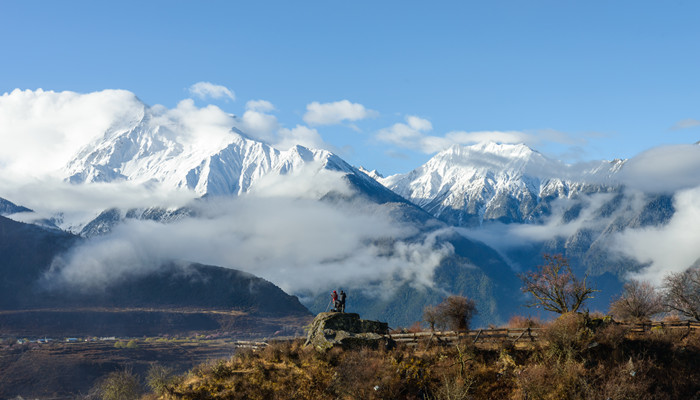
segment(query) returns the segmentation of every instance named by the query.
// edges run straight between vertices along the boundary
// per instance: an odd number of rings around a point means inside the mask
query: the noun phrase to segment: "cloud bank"
[[[646,268],[630,277],[660,284],[665,276],[670,272],[681,272],[700,260],[700,217],[700,187],[680,191],[674,197],[674,207],[676,211],[669,223],[663,226],[626,230],[615,237],[613,247],[618,249],[630,257],[644,264],[650,264]]]
[[[628,160],[622,169],[617,179],[628,187],[646,192],[656,193],[660,192],[671,193],[676,191],[700,186],[700,145],[692,145],[688,144],[657,147],[644,152]]]
[[[101,212],[99,205],[118,203],[125,207],[144,205],[136,200],[148,201],[148,206],[170,204],[170,208],[184,206],[193,209],[192,215],[170,223],[128,219],[107,235],[89,239],[63,256],[56,258],[44,281],[48,286],[85,290],[100,290],[106,286],[153,272],[169,260],[193,262],[239,269],[266,278],[291,293],[313,293],[341,285],[373,295],[390,295],[395,287],[405,282],[418,287],[431,286],[433,272],[443,258],[453,253],[452,245],[440,243],[437,238],[440,232],[420,233],[416,227],[394,220],[387,208],[360,200],[326,202],[318,200],[330,192],[348,196],[353,193],[340,172],[323,169],[316,165],[310,165],[283,176],[270,175],[261,179],[252,191],[240,197],[217,197],[193,202],[186,191],[178,202],[160,197],[160,189],[127,182],[120,184],[61,185],[55,188],[38,186],[17,188],[19,192],[42,199],[49,193],[54,197],[55,207],[78,213],[88,208]]]
[[[65,91],[61,92],[45,91],[39,89],[35,91],[17,89],[0,97],[0,173],[27,180],[48,175],[58,176],[58,172],[82,146],[100,137],[117,121],[128,122],[143,115],[144,106],[132,92],[117,90],[108,90],[86,94]]]
[[[139,276],[155,270],[164,260],[176,259],[235,268],[266,278],[291,293],[324,291],[329,287],[341,285],[386,294],[405,281],[417,286],[432,285],[432,273],[443,258],[454,251],[450,246],[437,244],[437,232],[416,237],[416,229],[396,222],[379,206],[365,203],[329,204],[312,199],[280,197],[267,192],[234,198],[212,200],[197,208],[197,217],[189,217],[170,224],[131,220],[119,226],[109,235],[90,240],[64,257],[56,260],[46,280],[69,287],[98,289],[131,276]]]

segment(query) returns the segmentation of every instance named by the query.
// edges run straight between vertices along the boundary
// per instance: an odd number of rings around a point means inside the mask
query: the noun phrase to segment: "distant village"
[[[102,342],[111,341],[124,340],[124,338],[119,339],[119,338],[113,336],[111,337],[93,337],[79,338],[71,337],[59,339],[50,338],[46,337],[34,339],[22,338],[17,340],[17,344],[26,344],[35,343],[44,344],[54,342],[64,342],[68,343],[87,342]]]

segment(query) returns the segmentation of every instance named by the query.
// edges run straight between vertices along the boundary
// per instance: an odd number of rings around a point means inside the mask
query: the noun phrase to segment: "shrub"
[[[439,312],[443,317],[447,325],[454,330],[468,330],[469,328],[471,319],[477,313],[476,306],[474,301],[463,296],[448,296],[443,302],[438,305]]]
[[[133,400],[139,397],[141,390],[138,377],[129,369],[123,369],[125,370],[110,372],[102,381],[97,384],[96,391],[100,399],[105,400]]]
[[[648,374],[651,367],[649,361],[639,360],[634,360],[630,357],[628,361],[612,368],[612,370],[600,368],[598,374],[602,381],[599,390],[599,398],[614,400],[637,399],[651,398],[658,399],[669,398],[667,394],[659,393],[654,387],[654,378]]]
[[[156,394],[160,396],[164,395],[167,391],[168,386],[172,385],[175,380],[173,374],[173,369],[159,364],[152,364],[148,371],[146,378],[146,382],[149,388]]]
[[[556,368],[552,368],[549,364],[532,364],[523,369],[516,379],[517,389],[514,397],[517,399],[545,399],[549,400],[568,399],[584,399],[587,385],[586,378],[586,370],[582,363],[571,360],[568,360]]]
[[[473,379],[469,378],[465,379],[460,377],[451,376],[444,375],[440,382],[440,384],[435,390],[436,400],[465,400],[470,398],[469,393],[473,384]]]
[[[599,329],[595,332],[595,339],[598,343],[609,346],[610,348],[615,349],[619,348],[624,341],[628,332],[628,328],[617,324],[611,323]]]
[[[559,360],[570,360],[578,358],[591,342],[593,337],[593,332],[587,327],[584,315],[576,313],[565,313],[551,323],[542,330],[542,335],[546,342],[545,346],[548,355]]]

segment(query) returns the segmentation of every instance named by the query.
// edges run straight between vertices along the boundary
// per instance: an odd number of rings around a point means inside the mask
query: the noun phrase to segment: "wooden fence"
[[[531,342],[536,340],[539,332],[539,328],[497,328],[495,329],[488,329],[472,330],[464,332],[445,331],[389,334],[385,336],[390,338],[398,343],[415,344],[428,341],[446,344],[453,344],[458,341],[469,341],[473,343],[496,342],[501,342],[507,340],[514,342],[523,341]]]
[[[625,327],[632,333],[640,333],[658,330],[674,330],[685,329],[689,331],[700,330],[700,322],[688,321],[678,321],[674,322],[657,322],[634,324],[619,324]]]
[[[515,343],[525,343],[537,341],[542,328],[496,328],[473,330],[462,332],[447,331],[402,333],[387,334],[386,337],[390,338],[399,343],[414,345],[420,342],[432,342],[448,344],[453,344],[458,341],[470,342],[474,344],[481,343],[494,343],[508,341]],[[657,322],[634,324],[615,323],[626,329],[631,334],[642,334],[646,332],[683,331],[690,332],[700,329],[700,322],[684,321],[677,322]]]

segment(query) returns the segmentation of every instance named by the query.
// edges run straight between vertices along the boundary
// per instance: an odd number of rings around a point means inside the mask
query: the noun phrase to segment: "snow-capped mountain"
[[[71,183],[107,182],[125,180],[141,183],[157,182],[173,188],[193,189],[198,195],[239,195],[247,192],[263,177],[270,174],[286,174],[304,165],[319,163],[323,168],[348,173],[356,173],[352,167],[335,155],[325,150],[315,150],[297,146],[285,151],[281,151],[265,143],[250,139],[236,129],[214,135],[206,140],[188,141],[175,126],[161,125],[150,109],[144,106],[131,121],[118,123],[111,128],[99,139],[85,146],[66,168],[66,174]]]
[[[83,146],[75,157],[64,168],[63,177],[73,184],[126,181],[147,187],[154,186],[192,191],[196,197],[239,196],[252,192],[294,197],[331,198],[335,196],[362,196],[380,204],[388,202],[401,203],[409,207],[399,207],[400,211],[414,219],[428,219],[429,215],[382,185],[361,170],[355,168],[336,155],[326,150],[311,149],[298,145],[282,151],[266,143],[251,138],[234,126],[197,127],[196,135],[192,134],[192,128],[174,123],[174,118],[164,118],[161,110],[143,105],[135,108],[129,116],[118,120],[98,138]],[[193,212],[189,207],[165,209],[160,204],[146,204],[143,209],[120,209],[106,203],[104,209],[79,221],[74,221],[61,227],[84,236],[103,235],[126,219],[142,219],[168,222]]]
[[[500,144],[489,142],[468,146],[455,145],[437,154],[422,166],[408,173],[376,179],[393,191],[420,206],[433,215],[453,225],[462,226],[478,226],[488,220],[510,223],[515,222],[533,222],[541,216],[549,214],[550,201],[559,198],[570,198],[580,193],[605,192],[612,190],[616,186],[614,176],[624,164],[623,160],[604,161],[573,165],[568,165],[546,157],[522,144]]]
[[[482,143],[471,146],[454,146],[439,153],[422,166],[408,173],[377,179],[384,185],[418,205],[436,217],[449,224],[466,228],[461,231],[470,238],[482,240],[505,255],[515,267],[527,268],[540,262],[542,253],[561,253],[570,260],[578,271],[589,273],[593,276],[623,276],[629,272],[643,268],[644,264],[619,251],[614,243],[623,232],[667,225],[676,211],[672,194],[627,190],[624,176],[629,166],[626,160],[601,161],[570,165],[548,158],[524,145]]]

